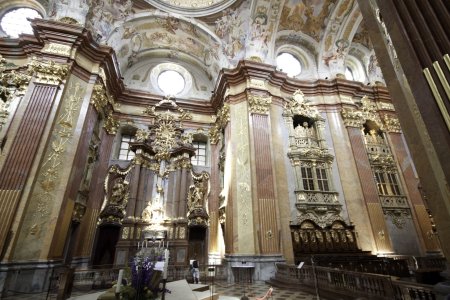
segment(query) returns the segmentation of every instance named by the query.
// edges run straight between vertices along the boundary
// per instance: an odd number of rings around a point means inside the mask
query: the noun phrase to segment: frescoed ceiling
[[[192,98],[205,100],[209,98],[217,77],[221,69],[235,67],[240,60],[246,59],[273,64],[278,53],[289,52],[301,60],[303,71],[297,78],[308,80],[315,80],[319,78],[332,78],[344,74],[350,58],[354,64],[359,64],[361,77],[370,82],[369,63],[375,61],[371,43],[362,19],[356,0],[201,0],[197,1],[183,0],[111,0],[107,1],[95,0],[78,0],[88,3],[90,7],[86,17],[86,24],[91,30],[99,43],[106,44],[114,48],[125,83],[128,87],[155,93],[160,92],[150,84],[151,70],[161,63],[176,63],[191,73],[193,80]],[[62,6],[65,0],[53,0],[50,4]]]

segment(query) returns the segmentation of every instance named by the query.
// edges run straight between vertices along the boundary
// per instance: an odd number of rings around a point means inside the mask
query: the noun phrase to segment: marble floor
[[[247,285],[241,284],[229,284],[226,282],[215,282],[211,289],[215,293],[219,294],[219,300],[240,300],[245,295],[251,300],[264,296],[267,292],[270,286],[264,282],[256,282]],[[274,287],[272,297],[267,300],[316,300],[317,296],[308,293],[295,290]],[[72,293],[70,300],[94,300],[104,291],[80,291],[75,288]],[[41,294],[23,294],[1,298],[4,299],[30,300],[33,299],[56,299],[56,295],[51,293],[48,296],[46,292]],[[320,297],[321,300],[326,300],[322,297]],[[210,285],[210,282],[204,283]]]

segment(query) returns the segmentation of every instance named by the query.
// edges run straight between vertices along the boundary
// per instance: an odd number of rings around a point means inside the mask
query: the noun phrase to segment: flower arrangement
[[[163,291],[159,286],[162,276],[162,271],[155,269],[156,262],[163,261],[163,248],[155,247],[150,248],[142,248],[130,262],[127,276],[130,280],[130,284],[123,286],[120,292],[122,299],[129,300],[134,299],[141,300],[156,299],[159,293]]]

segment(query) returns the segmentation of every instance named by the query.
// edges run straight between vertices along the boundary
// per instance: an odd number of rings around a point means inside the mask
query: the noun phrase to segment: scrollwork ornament
[[[99,112],[106,106],[108,102],[108,98],[105,90],[103,84],[96,84],[94,87],[93,92],[90,103],[94,106],[98,113]]]
[[[309,106],[308,101],[304,96],[303,92],[299,89],[293,93],[293,94],[288,100],[285,105],[283,115],[285,117],[291,117],[295,115],[302,115],[310,118],[316,120],[322,119],[318,110]]]
[[[251,113],[266,114],[269,112],[270,105],[272,102],[272,97],[270,96],[266,96],[249,94],[247,95],[250,111]]]
[[[354,127],[361,128],[363,125],[365,121],[362,112],[355,110],[356,109],[343,108],[341,112],[342,117],[344,122],[344,125],[348,127]]]
[[[136,132],[135,137],[135,141],[138,142],[145,142],[148,138],[150,134],[151,133],[147,130],[143,129],[138,129]]]
[[[209,131],[209,135],[211,144],[217,144],[221,137],[221,133],[222,131],[226,126],[230,119],[230,108],[228,104],[224,104],[223,106],[218,112],[215,118],[215,122]]]
[[[385,209],[384,212],[387,215],[391,217],[392,222],[397,228],[402,229],[403,229],[407,221],[408,220],[406,219],[411,217],[411,213],[409,209]]]
[[[383,119],[385,126],[386,130],[389,132],[401,133],[401,128],[399,120],[394,116],[389,115],[385,115]]]
[[[64,65],[58,64],[53,61],[46,63],[38,61],[36,58],[33,58],[31,62],[28,65],[28,70],[30,74],[34,74],[36,78],[36,82],[39,83],[54,85],[59,85],[63,79],[64,80],[68,73],[69,69],[68,65]]]
[[[11,103],[15,97],[24,95],[29,82],[31,77],[29,75],[18,72],[15,70],[5,72],[6,68],[6,61],[0,54],[0,130],[7,121],[10,114],[9,111],[9,107]]]
[[[115,135],[116,134],[120,124],[119,123],[113,116],[111,111],[109,111],[109,112],[106,116],[105,121],[103,126],[108,134],[113,135]]]

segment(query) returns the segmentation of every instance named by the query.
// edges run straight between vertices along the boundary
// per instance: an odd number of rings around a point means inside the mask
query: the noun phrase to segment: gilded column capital
[[[385,115],[383,119],[386,131],[390,132],[401,133],[401,128],[399,120],[394,116],[389,115]]]
[[[228,104],[224,104],[222,108],[220,109],[215,117],[215,122],[209,131],[209,135],[211,144],[217,144],[220,139],[222,129],[225,128],[230,119],[230,108]]]
[[[261,95],[256,95],[249,93],[248,92],[247,96],[249,107],[251,113],[266,114],[270,113],[269,112],[270,105],[272,102],[272,98],[271,96]]]
[[[109,111],[105,118],[105,121],[103,126],[108,134],[113,135],[115,135],[116,134],[119,127],[119,122],[113,117],[112,112],[113,111]]]
[[[63,79],[64,80],[68,73],[69,67],[68,65],[56,64],[53,60],[48,63],[41,62],[34,58],[28,65],[28,71],[36,77],[36,82],[41,83],[53,85],[59,85]]]
[[[354,127],[361,128],[363,125],[365,121],[364,117],[362,112],[355,109],[343,108],[341,112],[342,118],[343,118],[344,124],[347,127]]]

